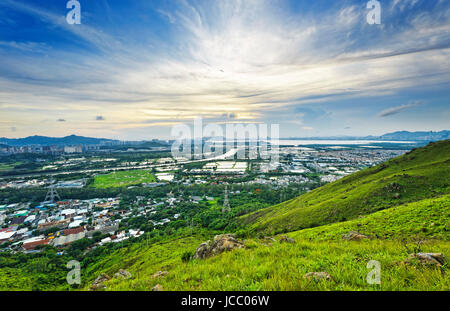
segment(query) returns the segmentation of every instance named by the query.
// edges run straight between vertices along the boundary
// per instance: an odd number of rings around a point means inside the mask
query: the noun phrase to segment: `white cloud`
[[[183,0],[179,9],[170,13],[161,9],[157,12],[168,18],[178,32],[175,44],[160,49],[129,45],[127,38],[114,37],[106,32],[89,26],[69,27],[61,17],[43,10],[7,0],[9,6],[33,14],[102,50],[102,56],[78,55],[69,51],[49,51],[49,56],[37,59],[10,55],[0,61],[0,110],[4,111],[2,118],[24,122],[35,119],[36,115],[51,116],[55,120],[62,111],[67,112],[67,118],[77,124],[71,131],[83,124],[94,127],[92,117],[99,111],[105,111],[107,120],[101,125],[113,132],[159,124],[171,124],[188,120],[200,115],[212,119],[233,114],[236,120],[247,121],[268,117],[274,110],[291,105],[318,103],[327,100],[395,93],[401,90],[419,86],[424,88],[439,83],[450,82],[450,56],[447,36],[450,32],[450,15],[447,7],[435,18],[437,12],[424,12],[409,21],[410,26],[385,34],[382,29],[368,31],[363,8],[351,6],[324,12],[319,17],[303,14],[291,15],[270,1],[230,1],[211,2],[201,8]],[[372,33],[372,39],[365,38],[366,33]],[[6,45],[15,43],[2,41]]]

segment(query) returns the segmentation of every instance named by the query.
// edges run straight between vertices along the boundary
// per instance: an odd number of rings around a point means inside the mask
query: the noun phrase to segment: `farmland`
[[[109,174],[103,175],[97,175],[94,179],[92,186],[96,188],[104,189],[114,187],[123,187],[141,184],[142,183],[147,183],[156,182],[156,178],[150,171],[146,170],[131,170],[129,171],[124,171],[114,172]]]

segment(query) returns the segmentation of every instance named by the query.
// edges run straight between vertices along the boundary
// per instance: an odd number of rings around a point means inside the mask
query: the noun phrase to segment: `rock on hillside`
[[[196,259],[205,259],[218,254],[222,253],[222,252],[245,247],[244,244],[236,239],[235,235],[231,234],[225,234],[221,235],[214,236],[214,241],[208,241],[200,245],[195,252],[193,258]]]
[[[356,231],[352,231],[347,234],[344,234],[342,238],[347,241],[359,241],[364,239],[368,239],[368,237]]]

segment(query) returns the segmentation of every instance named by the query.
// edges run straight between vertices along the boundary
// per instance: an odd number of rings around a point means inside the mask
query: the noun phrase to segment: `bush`
[[[181,258],[183,262],[187,262],[191,260],[193,258],[194,254],[194,252],[192,251],[187,251],[182,254]]]

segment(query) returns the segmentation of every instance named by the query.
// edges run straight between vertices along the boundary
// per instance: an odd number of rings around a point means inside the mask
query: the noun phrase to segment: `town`
[[[242,207],[237,213],[245,213],[288,200],[326,183],[334,181],[366,167],[370,167],[407,152],[409,148],[362,146],[280,146],[279,161],[275,163],[260,159],[252,160],[237,160],[234,153],[222,159],[194,161],[184,158],[171,156],[167,149],[143,150],[137,153],[135,149],[99,151],[99,147],[81,146],[59,149],[66,151],[43,158],[42,152],[23,154],[27,156],[5,155],[1,158],[0,201],[0,251],[32,253],[40,252],[45,244],[57,248],[62,255],[65,249],[78,240],[89,240],[88,250],[110,243],[118,243],[143,236],[147,233],[197,226],[223,230],[231,216],[230,207]],[[27,171],[20,175],[15,174],[20,167],[28,167]],[[102,190],[108,197],[96,196]]]

